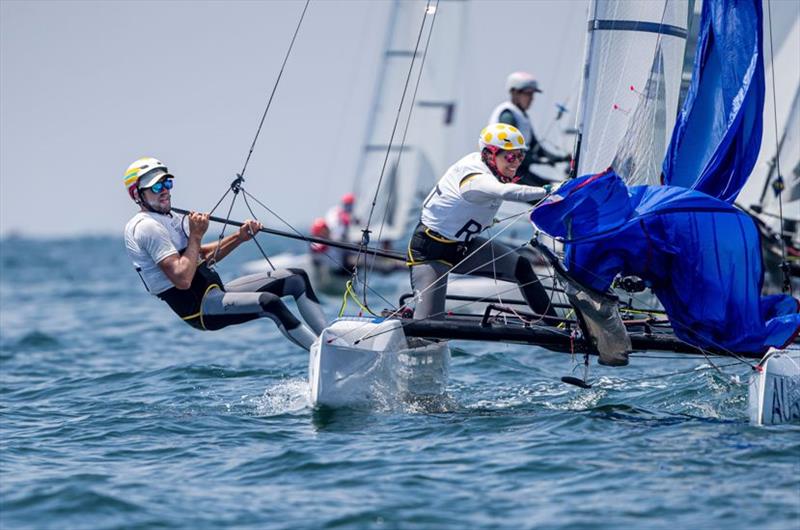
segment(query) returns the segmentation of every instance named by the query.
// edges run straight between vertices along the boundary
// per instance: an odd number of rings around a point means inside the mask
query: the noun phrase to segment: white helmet
[[[538,83],[531,74],[524,72],[513,72],[508,77],[506,83],[506,90],[531,90],[534,92],[542,92],[539,88]]]
[[[521,133],[516,127],[502,123],[496,123],[487,126],[481,131],[479,139],[479,145],[481,149],[493,147],[497,149],[504,150],[528,149],[524,136]]]
[[[124,177],[124,182],[125,186],[132,198],[134,198],[133,191],[138,188],[147,188],[162,178],[166,175],[174,178],[169,172],[167,166],[157,159],[150,157],[144,157],[137,160],[130,164],[126,170]],[[140,182],[140,180],[147,175],[147,179]]]

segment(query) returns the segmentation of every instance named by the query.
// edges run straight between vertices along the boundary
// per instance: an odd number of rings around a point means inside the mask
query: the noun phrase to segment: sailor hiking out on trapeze
[[[130,196],[140,206],[140,210],[125,226],[126,249],[147,290],[168,304],[177,315],[188,324],[200,330],[214,330],[264,317],[272,319],[287,339],[308,350],[327,322],[305,272],[300,269],[277,270],[240,277],[224,285],[219,276],[209,264],[218,262],[241,244],[250,239],[262,226],[258,221],[248,219],[238,231],[217,242],[206,244],[200,243],[209,225],[209,214],[192,212],[187,216],[188,234],[182,219],[171,214],[171,192],[174,177],[163,163],[153,158],[141,158],[130,164],[123,179]],[[280,300],[281,296],[293,296],[303,318],[311,329],[298,320]]]
[[[479,139],[480,151],[469,154],[450,167],[424,201],[420,220],[409,243],[408,254],[412,288],[416,298],[415,319],[440,318],[444,317],[448,272],[494,278],[517,283],[528,305],[538,315],[556,316],[547,294],[527,259],[507,245],[478,235],[492,223],[503,200],[526,202],[539,200],[549,192],[546,188],[516,184],[516,174],[525,155],[527,147],[524,137],[516,127],[504,124],[492,124],[482,130]]]

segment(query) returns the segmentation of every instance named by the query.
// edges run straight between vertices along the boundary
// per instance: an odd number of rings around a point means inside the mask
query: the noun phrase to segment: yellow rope
[[[574,309],[572,309],[566,314],[565,319],[569,319],[573,314],[574,316]],[[566,323],[562,322],[558,324],[557,328],[561,329],[565,329],[566,327]]]
[[[350,298],[352,298],[359,307],[363,313],[368,313],[374,316],[378,316],[369,309],[370,308],[364,306],[361,302],[353,289],[352,280],[346,281],[346,288],[344,293],[341,307],[338,316],[341,317],[343,316],[347,306],[348,294]]]

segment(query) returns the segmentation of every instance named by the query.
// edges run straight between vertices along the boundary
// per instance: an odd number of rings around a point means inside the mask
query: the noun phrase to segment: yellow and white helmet
[[[480,132],[479,145],[481,149],[488,148],[493,151],[498,150],[513,150],[520,149],[527,150],[528,148],[524,137],[520,131],[515,127],[504,123],[496,123],[487,126]]]
[[[143,157],[130,164],[126,170],[124,177],[124,184],[130,195],[135,200],[133,191],[138,188],[146,188],[162,178],[166,175],[174,178],[169,172],[167,166],[157,159],[152,157]],[[143,180],[140,182],[143,177],[148,177]]]

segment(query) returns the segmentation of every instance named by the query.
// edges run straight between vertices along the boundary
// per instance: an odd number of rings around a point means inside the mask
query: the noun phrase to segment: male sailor
[[[532,104],[535,94],[542,92],[536,80],[531,74],[524,72],[513,72],[508,77],[506,83],[506,89],[509,93],[510,99],[499,104],[490,115],[488,124],[503,123],[516,127],[523,135],[529,148],[517,174],[521,183],[534,186],[541,186],[549,182],[529,169],[532,163],[543,163],[551,165],[570,160],[570,155],[561,156],[550,152],[541,145],[534,134],[532,124],[527,112]]]
[[[479,141],[480,151],[468,154],[450,167],[424,201],[420,221],[413,234],[408,247],[408,254],[412,288],[416,298],[415,319],[440,318],[444,316],[448,273],[471,274],[517,283],[526,301],[535,314],[542,316],[557,316],[546,293],[528,260],[509,246],[478,235],[492,224],[499,207],[504,200],[523,202],[536,201],[543,198],[549,190],[545,188],[516,184],[516,175],[525,156],[527,145],[523,136],[515,127],[504,124],[492,124],[481,130]]]
[[[162,162],[154,158],[146,157],[134,161],[125,172],[124,182],[130,196],[140,206],[140,211],[126,224],[124,237],[127,251],[148,292],[167,303],[178,316],[188,324],[200,330],[214,330],[263,317],[271,318],[290,341],[308,350],[326,324],[326,319],[305,272],[300,269],[277,270],[240,277],[224,285],[219,276],[210,265],[221,260],[242,243],[252,238],[262,225],[257,221],[248,219],[239,230],[217,242],[202,245],[202,238],[209,225],[209,214],[193,212],[187,216],[188,234],[182,219],[171,214],[171,191],[174,177]],[[310,329],[293,315],[279,298],[290,295],[294,297],[301,314]]]

